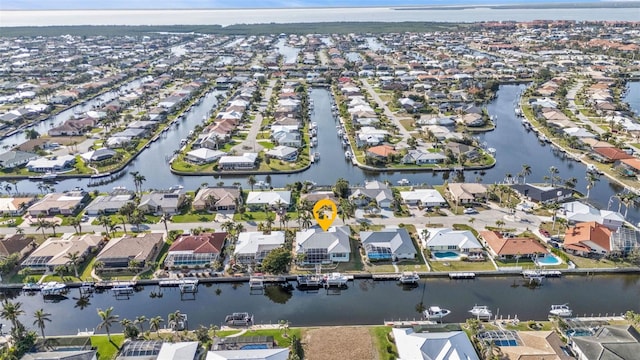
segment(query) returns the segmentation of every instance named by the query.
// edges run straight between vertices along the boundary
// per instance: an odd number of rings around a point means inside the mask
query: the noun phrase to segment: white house
[[[416,249],[408,232],[403,228],[386,228],[380,231],[366,231],[360,232],[360,238],[367,256],[371,260],[386,260],[409,259],[414,259],[417,255]]]
[[[248,193],[247,198],[245,204],[249,207],[253,209],[257,209],[261,208],[265,205],[272,207],[280,205],[286,208],[290,207],[291,197],[291,191],[252,191]]]
[[[262,232],[242,232],[239,234],[234,253],[238,262],[247,264],[252,262],[259,263],[267,256],[269,252],[284,245],[285,239],[284,231],[273,231],[267,235]]]
[[[341,226],[337,227],[332,227],[325,231],[319,228],[312,228],[305,231],[296,232],[296,253],[305,255],[304,263],[311,264],[338,262],[345,262],[349,261],[350,253],[350,242],[349,238],[351,231],[348,226]]]
[[[229,156],[227,155],[220,157],[219,163],[219,168],[223,170],[245,170],[252,169],[255,167],[258,154],[256,153],[244,153],[243,155],[235,156]]]
[[[410,191],[401,191],[400,194],[404,202],[408,205],[415,206],[419,204],[425,207],[429,207],[442,206],[446,204],[446,201],[438,191],[434,189],[417,189]]]
[[[206,360],[235,360],[239,359],[250,360],[287,360],[289,356],[289,348],[273,348],[271,349],[261,349],[239,350],[232,350],[210,351],[207,353]]]
[[[219,159],[227,153],[217,150],[213,150],[206,148],[199,148],[194,150],[189,151],[186,155],[186,159],[191,162],[198,164],[202,164],[209,163],[213,162]]]
[[[433,251],[448,251],[452,250],[464,253],[477,253],[483,250],[482,246],[478,240],[471,231],[465,230],[454,230],[447,228],[430,228],[417,230],[423,247]],[[427,230],[427,234],[422,230]]]
[[[43,157],[33,160],[29,161],[26,166],[29,171],[36,172],[55,172],[68,170],[72,168],[75,163],[75,156],[71,155],[63,155],[55,157],[57,156],[47,158]]]
[[[582,203],[578,201],[571,202],[562,204],[560,209],[558,215],[565,218],[572,223],[589,222],[594,221],[603,225],[610,229],[615,230],[621,227],[625,220],[623,215],[618,212],[598,209],[587,204]]]
[[[412,328],[392,328],[393,335],[398,351],[398,360],[420,360],[443,359],[470,360],[480,360],[472,344],[467,336],[463,331],[433,332],[416,333]]]

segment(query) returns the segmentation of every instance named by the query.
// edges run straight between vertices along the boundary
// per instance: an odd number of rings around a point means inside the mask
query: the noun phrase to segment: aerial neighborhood
[[[640,264],[640,104],[640,22],[541,20],[468,23],[440,29],[379,31],[367,26],[361,31],[231,33],[227,31],[155,32],[119,30],[99,35],[56,34],[60,30],[0,36],[0,234],[0,320],[0,359],[208,359],[257,359],[350,358],[313,356],[353,345],[354,359],[633,359],[640,347],[640,316],[635,292]],[[324,302],[351,296],[373,309],[379,296],[391,301],[397,293],[398,309],[412,293],[409,314],[388,309],[366,318],[354,304],[341,304],[349,325],[381,323],[354,336],[290,323],[289,319],[314,309],[313,296]],[[574,275],[598,278],[600,272],[629,279],[615,298],[636,300],[629,308],[595,311],[575,295],[576,308],[593,316],[580,318],[548,288],[572,291]],[[544,312],[532,305],[527,319],[499,313],[498,302],[476,294],[450,295],[451,304],[428,302],[438,286],[471,287],[484,281],[505,282],[498,294],[527,290],[508,301],[526,303],[528,295],[544,302]],[[68,302],[78,310],[78,329],[62,329],[54,325]],[[323,304],[306,324],[336,325]],[[328,199],[337,211],[329,216],[313,207]],[[203,294],[211,294],[209,312],[200,311]],[[241,307],[220,320],[218,312],[232,305]],[[147,294],[153,303],[126,308]],[[178,310],[166,316],[155,312],[171,307]],[[78,337],[53,336],[78,331]]]

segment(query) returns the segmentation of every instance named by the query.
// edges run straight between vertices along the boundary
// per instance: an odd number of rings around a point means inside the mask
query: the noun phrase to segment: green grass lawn
[[[185,223],[206,222],[210,222],[214,220],[216,215],[217,214],[213,214],[204,212],[200,212],[196,213],[189,213],[182,215],[173,215],[171,218],[171,222],[176,223]]]
[[[446,272],[463,271],[467,272],[470,271],[492,271],[496,270],[492,263],[489,261],[478,262],[458,261],[428,261],[433,271],[439,271]]]
[[[391,328],[387,326],[377,326],[369,328],[370,333],[373,338],[375,346],[378,352],[378,358],[386,360],[387,359],[396,359],[398,352],[395,343],[389,340],[389,333],[391,332]]]
[[[92,347],[96,348],[98,353],[98,360],[110,360],[114,358],[118,351],[124,340],[124,335],[120,334],[115,334],[110,336],[112,341],[111,343],[106,335],[97,335],[91,336],[91,341]]]
[[[336,271],[343,272],[358,272],[363,270],[364,268],[358,247],[359,241],[353,238],[350,238],[350,244],[351,258],[349,262],[345,263],[339,263]]]
[[[298,339],[301,339],[302,328],[291,328],[288,330],[287,337],[284,336],[283,330],[278,329],[258,330],[249,330],[242,335],[243,337],[254,336],[272,336],[279,347],[289,347],[291,343],[291,338],[294,334]]]

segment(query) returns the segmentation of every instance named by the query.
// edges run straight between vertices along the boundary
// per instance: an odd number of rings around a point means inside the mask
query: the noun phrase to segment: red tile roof
[[[599,154],[608,159],[613,161],[633,158],[633,156],[628,154],[625,152],[617,148],[609,147],[597,147],[599,148],[594,148],[593,151]]]
[[[590,222],[578,223],[573,227],[566,230],[563,248],[587,252],[591,249],[587,242],[592,242],[596,244],[600,247],[610,252],[610,244],[611,230],[604,226],[594,221],[595,222]]]
[[[538,240],[529,238],[504,238],[501,233],[493,231],[481,231],[479,234],[487,243],[496,254],[502,256],[508,256],[521,255],[521,256],[547,253],[547,250]]]
[[[214,233],[205,233],[198,235],[182,235],[176,239],[169,249],[169,252],[176,251],[191,251],[194,253],[220,253],[224,244],[225,239],[227,235],[227,232],[216,232]]]

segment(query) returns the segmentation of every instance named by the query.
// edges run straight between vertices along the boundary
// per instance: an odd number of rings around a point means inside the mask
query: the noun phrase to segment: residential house
[[[298,154],[298,149],[292,147],[280,145],[269,150],[265,151],[266,156],[272,158],[289,162],[293,162],[297,160]]]
[[[424,151],[420,149],[414,150],[408,150],[406,155],[402,159],[402,164],[414,164],[418,165],[443,163],[447,157],[443,153],[439,152],[432,152]]]
[[[560,202],[564,200],[572,198],[573,194],[573,190],[569,188],[554,186],[548,186],[528,184],[515,184],[510,187],[528,200],[537,203],[543,203],[541,204],[556,202]]]
[[[515,344],[511,344],[502,346],[496,343],[504,357],[513,360],[541,359],[550,360],[574,360],[575,358],[567,354],[564,350],[565,344],[555,331],[512,331],[506,333],[511,337],[516,340]],[[481,331],[479,335],[481,339],[486,335]]]
[[[198,341],[190,341],[188,342],[182,341],[180,342],[164,342],[161,347],[156,359],[157,360],[197,360],[201,359],[200,347]]]
[[[72,215],[78,212],[90,198],[88,194],[85,191],[79,190],[77,191],[70,191],[62,193],[52,193],[44,195],[42,199],[31,206],[27,210],[28,214],[33,217],[40,215],[38,214],[51,215],[59,214],[64,215]]]
[[[104,268],[127,268],[132,261],[142,268],[148,263],[154,261],[159,253],[163,243],[163,233],[143,233],[136,236],[125,235],[125,236],[109,240],[104,247],[95,258],[103,263]]]
[[[207,266],[212,264],[220,258],[228,233],[224,232],[215,232],[213,233],[202,233],[198,235],[193,235],[185,234],[181,235],[174,241],[169,249],[164,263],[165,267],[179,267],[186,266],[190,267],[199,266]]]
[[[623,159],[622,158],[621,163],[624,168],[628,170],[628,174],[633,174],[637,177],[640,176],[640,159],[634,158],[631,159]]]
[[[32,205],[37,199],[33,197],[0,197],[0,214],[4,215],[13,216],[19,216],[23,214],[31,204]]]
[[[289,359],[289,354],[290,350],[287,348],[266,348],[268,349],[230,350],[210,351],[208,352],[205,360],[235,360],[239,359],[248,360],[285,360]]]
[[[466,254],[477,254],[482,252],[483,248],[479,241],[470,230],[453,230],[449,228],[427,228],[425,234],[423,230],[417,231],[423,247],[432,251],[455,251]]]
[[[135,193],[125,190],[117,190],[108,195],[98,195],[85,209],[85,214],[88,215],[113,214],[117,213],[122,207],[133,199]]]
[[[313,192],[304,193],[300,195],[300,201],[307,200],[310,204],[314,204],[318,201],[324,199],[332,200],[335,204],[339,204],[339,200],[333,191],[311,191]]]
[[[393,328],[392,332],[395,343],[398,350],[398,360],[417,360],[450,359],[480,360],[471,342],[465,332],[461,331],[445,331],[423,332],[415,332],[413,328]]]
[[[188,161],[197,164],[206,164],[214,162],[226,155],[226,153],[222,151],[209,149],[209,148],[202,147],[197,149],[187,152],[185,158]]]
[[[254,211],[263,209],[266,205],[270,208],[282,208],[286,209],[290,207],[291,203],[291,191],[252,191],[248,193],[247,198],[245,203],[250,210]]]
[[[416,249],[410,236],[406,229],[402,228],[386,228],[379,231],[364,231],[360,232],[360,239],[367,256],[371,260],[391,260],[396,261],[400,259],[414,259],[417,255]]]
[[[273,231],[269,234],[265,234],[262,232],[241,232],[238,237],[237,243],[234,251],[234,255],[239,263],[247,264],[256,263],[261,263],[264,258],[273,250],[282,247],[285,241],[285,236],[283,231]]]
[[[111,149],[105,148],[99,148],[101,149],[92,150],[87,152],[80,155],[85,161],[90,162],[97,162],[106,160],[111,158],[115,156],[117,152]]]
[[[166,214],[171,215],[176,214],[180,211],[180,207],[184,204],[185,198],[185,193],[181,188],[176,190],[158,191],[153,191],[142,195],[138,209],[145,214],[152,214],[159,215]]]
[[[103,235],[89,234],[84,235],[75,235],[63,238],[50,238],[45,241],[24,260],[20,265],[24,268],[29,268],[37,270],[44,270],[53,271],[57,266],[66,265],[69,263],[68,255],[74,253],[78,253],[81,261],[92,251],[99,248],[105,241]]]
[[[350,239],[351,231],[348,226],[342,226],[336,227],[334,226],[325,231],[319,228],[311,228],[304,231],[300,231],[296,233],[296,254],[300,255],[304,253],[304,264],[316,264],[338,262],[348,262],[350,255]]]
[[[633,159],[633,156],[620,149],[613,147],[598,147],[593,149],[594,156],[602,162],[609,163],[616,163],[622,160],[627,159]]]
[[[611,252],[615,254],[623,255],[623,256],[627,255],[633,251],[640,249],[640,231],[633,229],[625,227],[620,227],[611,234]]]
[[[157,355],[159,354],[160,350],[164,343],[162,340],[131,340],[123,343],[121,348],[115,360],[157,360]]]
[[[476,148],[472,146],[452,141],[450,141],[445,144],[445,149],[450,149],[455,157],[458,157],[463,154],[469,159],[473,159],[478,158],[479,154]]]
[[[485,202],[488,196],[487,191],[486,185],[478,183],[448,183],[446,189],[447,193],[453,201],[457,204],[461,204],[477,202]]]
[[[595,334],[586,336],[575,336],[571,338],[569,343],[570,347],[576,355],[578,360],[632,359],[636,359],[640,353],[640,333],[631,325],[604,325],[597,329]]]
[[[565,237],[562,246],[565,251],[582,256],[590,256],[592,255],[599,256],[608,254],[611,250],[611,236],[612,232],[609,228],[594,221],[589,222],[579,223],[574,226],[567,229],[565,233]]]
[[[3,259],[13,254],[18,254],[18,261],[20,261],[36,247],[36,243],[34,237],[23,234],[14,234],[12,235],[8,235],[0,240],[0,259]]]
[[[1,154],[0,155],[0,168],[5,169],[11,169],[24,166],[31,161],[38,159],[39,155],[34,153],[17,150],[10,150]]]
[[[546,256],[548,254],[548,250],[536,239],[528,238],[516,238],[504,237],[501,232],[493,231],[480,231],[479,234],[484,243],[493,255],[495,257],[502,259],[527,258],[537,258]]]
[[[41,157],[34,160],[30,160],[26,165],[27,169],[32,172],[46,173],[61,172],[73,169],[76,160],[74,155],[63,155],[61,156]]]
[[[216,187],[200,188],[192,203],[194,210],[198,211],[202,211],[206,210],[211,211],[222,211],[226,210],[235,211],[238,205],[242,203],[242,198],[240,191],[237,187]]]
[[[559,211],[559,215],[567,219],[567,221],[571,224],[594,221],[607,227],[612,230],[620,228],[623,224],[625,220],[622,214],[608,210],[598,209],[588,204],[577,201],[561,204],[561,208]]]
[[[429,208],[437,206],[441,207],[446,205],[447,203],[438,190],[432,189],[415,189],[410,191],[401,191],[400,195],[406,204],[412,206],[420,206]]]
[[[97,350],[93,350],[63,350],[53,351],[31,352],[25,354],[20,360],[97,360]]]
[[[257,153],[245,153],[238,156],[231,156],[227,155],[223,156],[219,159],[218,165],[220,170],[249,170],[255,168],[258,155]]]
[[[356,206],[361,207],[366,206],[373,201],[375,201],[378,207],[387,209],[390,208],[394,199],[392,190],[384,183],[377,181],[372,181],[366,183],[364,188],[356,188],[348,198],[353,201]]]

